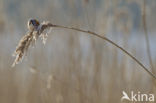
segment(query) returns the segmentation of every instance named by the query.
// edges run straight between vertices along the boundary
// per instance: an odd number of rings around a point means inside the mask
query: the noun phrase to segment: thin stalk
[[[113,45],[122,51],[126,54],[131,58],[138,64],[151,76],[155,79],[156,79],[156,76],[150,71],[138,60],[136,59],[138,58],[136,58],[131,54],[123,48],[117,44],[115,43],[111,40],[98,34],[91,31],[84,30],[72,27],[68,27],[64,26],[51,24],[51,27],[61,28],[73,30],[85,33],[92,35],[93,35],[106,41]]]

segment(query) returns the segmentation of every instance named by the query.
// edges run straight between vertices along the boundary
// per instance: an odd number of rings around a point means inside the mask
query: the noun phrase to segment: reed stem
[[[106,41],[113,45],[122,51],[126,54],[131,58],[139,65],[151,76],[155,79],[156,79],[156,76],[149,70],[142,64],[144,63],[142,63],[135,57],[126,50],[111,40],[106,37],[100,35],[94,32],[80,29],[72,27],[68,27],[59,25],[55,25],[51,24],[51,27],[60,28],[68,29],[77,31],[85,33],[92,35],[93,35]]]

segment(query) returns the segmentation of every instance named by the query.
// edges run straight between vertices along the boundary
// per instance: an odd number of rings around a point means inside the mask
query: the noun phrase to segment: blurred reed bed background
[[[14,60],[11,54],[13,53],[17,44],[26,31],[26,23],[29,18],[36,18],[40,20],[47,20],[55,24],[59,24],[67,26],[71,26],[92,31],[107,37],[123,47],[141,61],[146,67],[150,68],[150,64],[148,58],[142,20],[143,1],[127,0],[63,0],[47,0],[43,1],[39,0],[0,0],[0,56],[0,103],[115,103],[121,103],[122,92],[123,90],[129,93],[132,91],[144,93],[153,93],[156,95],[155,81],[135,62],[117,48],[98,38],[82,33],[70,30],[53,28],[51,33],[50,33],[46,44],[44,45],[39,41],[34,48],[30,48],[26,58],[12,69],[11,66]],[[152,60],[154,65],[154,71],[155,69],[156,57],[155,53],[156,49],[155,43],[156,39],[155,31],[156,25],[156,15],[154,11],[156,8],[156,0],[146,1],[146,15],[148,34],[150,40]]]

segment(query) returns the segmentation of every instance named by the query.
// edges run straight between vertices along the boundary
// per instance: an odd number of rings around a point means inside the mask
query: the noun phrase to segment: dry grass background
[[[47,0],[45,2],[38,0],[33,1],[29,0],[22,1],[16,0],[8,1],[10,0],[0,0],[0,16],[4,26],[0,26],[0,81],[0,103],[121,103],[120,99],[122,95],[123,90],[129,93],[132,91],[146,93],[153,93],[156,95],[155,83],[149,75],[136,63],[122,52],[106,42],[102,40],[86,34],[74,31],[62,29],[53,29],[48,38],[45,47],[41,42],[37,42],[36,47],[30,49],[27,56],[22,63],[13,68],[11,66],[14,60],[12,54],[21,37],[23,36],[26,31],[24,28],[29,17],[37,18],[41,20],[48,20],[56,24],[71,26],[90,30],[108,37],[123,47],[141,61],[149,69],[150,65],[148,62],[148,56],[146,52],[146,48],[145,38],[143,34],[143,28],[142,24],[141,13],[134,19],[136,14],[131,11],[130,4],[135,3],[132,5],[139,7],[140,13],[142,10],[142,2],[140,1],[134,2],[131,0],[125,0],[126,2],[119,0],[112,1],[108,0],[96,0],[98,1],[90,0],[65,0],[67,1],[55,0],[51,1]],[[152,46],[152,58],[155,70],[156,55],[155,54],[155,30],[155,15],[153,11],[156,6],[156,1],[151,0],[151,2],[147,2],[147,25],[150,39],[150,43]],[[139,20],[138,24],[134,24],[136,23],[135,19]]]

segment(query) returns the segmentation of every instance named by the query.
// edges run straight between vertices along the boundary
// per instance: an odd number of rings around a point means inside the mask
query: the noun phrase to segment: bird
[[[31,31],[37,30],[40,24],[38,20],[34,19],[29,19],[27,25],[27,26],[30,32]]]

